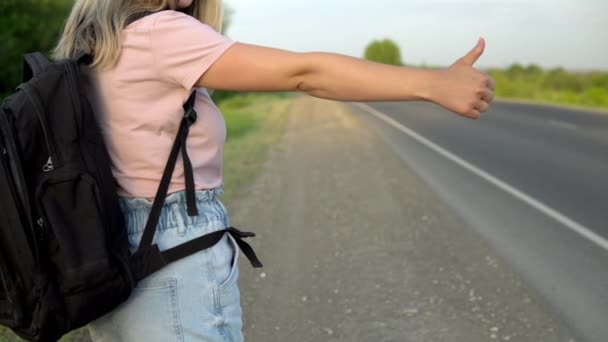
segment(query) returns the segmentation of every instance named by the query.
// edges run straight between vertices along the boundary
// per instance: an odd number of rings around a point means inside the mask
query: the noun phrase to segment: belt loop
[[[177,224],[177,232],[179,237],[182,237],[186,235],[187,226],[182,213],[183,207],[181,206],[173,206],[173,214],[176,218]]]

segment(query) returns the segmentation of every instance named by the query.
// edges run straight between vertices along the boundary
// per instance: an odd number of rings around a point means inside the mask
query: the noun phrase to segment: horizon
[[[238,41],[301,52],[310,51],[321,51],[338,53],[362,58],[366,46],[374,40],[391,39],[399,45],[404,63],[409,65],[445,67],[468,52],[475,44],[479,36],[485,38],[487,44],[485,52],[476,65],[479,69],[506,68],[516,63],[524,66],[535,64],[546,70],[561,67],[567,70],[579,72],[608,71],[608,44],[600,42],[608,42],[608,1],[598,0],[584,0],[577,2],[566,0],[415,0],[408,1],[378,0],[372,5],[361,0],[350,0],[348,7],[336,0],[310,0],[304,3],[288,3],[276,0],[259,0],[254,3],[249,0],[228,0],[227,4],[234,12],[227,34]]]

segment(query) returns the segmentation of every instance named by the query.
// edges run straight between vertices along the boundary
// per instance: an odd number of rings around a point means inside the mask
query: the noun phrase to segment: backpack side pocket
[[[69,330],[77,328],[110,311],[127,299],[131,291],[130,282],[125,277],[124,270],[112,255],[108,241],[109,239],[104,210],[97,184],[91,176],[79,170],[58,169],[48,174],[40,184],[36,192],[37,205],[42,216],[40,221],[44,234],[49,262],[49,270],[52,274],[63,302],[63,306]]]
[[[48,254],[52,266],[52,271],[56,273],[57,284],[60,291],[67,294],[77,292],[89,286],[102,282],[107,276],[107,272],[110,267],[110,261],[106,241],[106,229],[102,205],[96,183],[91,177],[76,170],[57,170],[44,179],[40,184],[36,192],[36,200],[42,217],[38,221],[47,242]]]
[[[23,313],[28,310],[22,306],[19,291],[23,286],[19,286],[18,274],[15,273],[15,265],[27,267],[32,267],[34,262],[30,248],[30,243],[26,235],[28,228],[24,222],[22,213],[19,207],[19,200],[15,192],[15,187],[8,163],[6,150],[0,142],[0,192],[3,196],[0,200],[0,324],[12,327],[18,327],[24,324]]]

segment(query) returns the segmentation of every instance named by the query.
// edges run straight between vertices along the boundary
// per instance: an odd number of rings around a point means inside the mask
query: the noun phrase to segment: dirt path
[[[384,143],[338,103],[308,98],[298,98],[291,107],[285,134],[271,150],[260,177],[256,180],[245,197],[228,204],[232,225],[259,233],[253,243],[266,268],[255,271],[241,258],[241,281],[245,339],[250,342],[295,341],[556,341],[578,341],[559,319],[519,281],[465,225]]]

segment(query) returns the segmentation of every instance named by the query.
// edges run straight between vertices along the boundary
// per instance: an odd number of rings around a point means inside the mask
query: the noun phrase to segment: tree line
[[[497,86],[495,91],[496,95],[501,97],[526,99],[569,104],[574,104],[597,107],[608,107],[608,72],[578,72],[568,71],[563,68],[554,68],[546,70],[535,64],[525,66],[515,63],[505,69],[494,68],[486,71],[493,77]],[[396,43],[389,39],[372,41],[365,49],[364,58],[378,62],[393,65],[404,65],[400,49]]]
[[[73,1],[69,0],[0,0],[0,58],[0,98],[12,93],[21,80],[22,60],[22,54],[29,52],[39,51],[49,54],[57,42],[59,35],[62,30]]]

